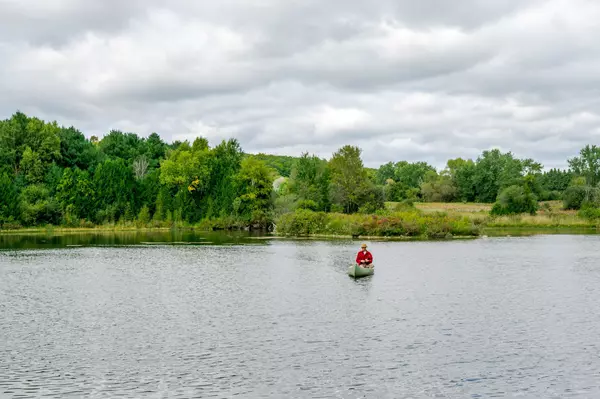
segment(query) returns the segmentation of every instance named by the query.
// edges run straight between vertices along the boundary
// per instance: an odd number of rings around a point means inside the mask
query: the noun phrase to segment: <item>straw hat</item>
[[[367,248],[367,246],[364,242],[361,246],[361,248]]]

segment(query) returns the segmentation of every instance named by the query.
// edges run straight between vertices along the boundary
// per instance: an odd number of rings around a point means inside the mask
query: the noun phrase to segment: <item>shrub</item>
[[[300,200],[297,205],[297,209],[304,209],[313,211],[317,211],[318,209],[318,205],[315,201],[311,200]]]
[[[145,204],[141,209],[138,215],[138,226],[143,227],[141,226],[146,226],[150,221],[150,214],[149,209]]]
[[[491,215],[507,215],[525,213],[533,215],[537,212],[538,207],[537,198],[531,193],[523,187],[518,185],[512,185],[503,190],[499,195],[497,201],[494,205],[491,211]]]
[[[577,213],[578,216],[591,221],[597,221],[600,217],[600,208],[591,202],[584,201],[581,206],[581,209]]]
[[[326,223],[326,214],[322,212],[317,212],[301,209],[292,213],[288,213],[280,216],[276,224],[277,231],[285,235],[304,236],[312,234],[316,234],[322,231]]]
[[[600,205],[600,190],[594,187],[582,185],[577,185],[568,187],[563,194],[563,204],[565,209],[581,209],[584,202],[595,204],[596,206]]]
[[[385,209],[385,193],[383,187],[375,186],[371,186],[363,195],[361,202],[362,203],[359,209],[359,213],[373,213],[381,209]]]
[[[277,221],[277,232],[283,235],[302,236],[314,234],[348,235],[357,236],[369,235],[376,236],[403,236],[407,237],[422,236],[433,238],[444,238],[452,235],[471,236],[480,234],[478,226],[466,217],[452,216],[442,213],[424,214],[415,208],[402,212],[382,213],[369,215],[359,214],[350,215],[339,213],[328,214],[306,210],[300,210],[280,216]]]
[[[414,201],[410,200],[405,200],[401,202],[400,202],[395,205],[394,210],[397,212],[416,211],[416,207],[414,205]]]

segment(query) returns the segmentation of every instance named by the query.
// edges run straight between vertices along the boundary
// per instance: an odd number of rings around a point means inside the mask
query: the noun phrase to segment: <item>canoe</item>
[[[367,276],[372,275],[374,272],[374,268],[365,268],[361,267],[357,264],[353,264],[355,265],[350,266],[348,270],[348,275],[355,278]]]

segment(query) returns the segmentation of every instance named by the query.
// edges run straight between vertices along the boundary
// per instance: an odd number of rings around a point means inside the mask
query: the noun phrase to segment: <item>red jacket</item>
[[[366,253],[362,251],[359,251],[356,258],[356,263],[359,264],[360,264],[362,260],[366,260],[367,262],[365,263],[369,264],[373,262],[373,258],[371,253],[368,251],[366,251]]]

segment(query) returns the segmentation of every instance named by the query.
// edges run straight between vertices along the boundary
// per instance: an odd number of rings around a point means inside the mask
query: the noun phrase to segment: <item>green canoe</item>
[[[355,278],[367,276],[372,275],[374,272],[374,268],[365,268],[361,267],[357,264],[353,264],[355,265],[350,266],[348,270],[348,275]]]

